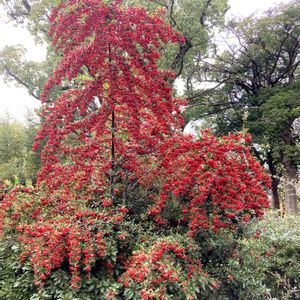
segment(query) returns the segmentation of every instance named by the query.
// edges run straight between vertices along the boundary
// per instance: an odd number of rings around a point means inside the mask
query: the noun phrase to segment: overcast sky
[[[9,87],[3,82],[3,78],[0,77],[0,116],[7,111],[19,121],[24,121],[24,116],[27,109],[37,108],[39,105],[39,101],[29,96],[27,92],[24,88],[17,88],[11,83]],[[45,55],[45,51],[41,46],[37,46],[28,32],[24,29],[17,28],[10,24],[3,23],[3,12],[0,11],[0,15],[1,19],[0,24],[0,49],[6,45],[22,44],[29,50],[27,55],[29,59],[42,60]],[[255,12],[261,12],[277,4],[290,2],[290,0],[229,0],[229,4],[231,7],[227,15],[228,17],[237,16],[247,16]]]

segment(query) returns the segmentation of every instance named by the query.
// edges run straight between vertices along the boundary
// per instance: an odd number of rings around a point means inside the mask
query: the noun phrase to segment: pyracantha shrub
[[[208,286],[215,289],[218,285],[217,282],[208,278],[208,275],[204,273],[198,256],[199,246],[182,236],[174,236],[150,242],[143,243],[137,251],[133,252],[132,256],[126,266],[126,271],[123,275],[120,281],[124,286],[125,290],[124,294],[130,298],[153,299],[164,299],[168,294],[176,296],[179,299],[196,299],[199,293],[201,288]]]
[[[249,220],[254,216],[258,217],[263,214],[262,208],[269,206],[265,191],[262,188],[262,184],[269,187],[269,176],[264,173],[261,166],[250,153],[250,148],[245,146],[245,142],[250,142],[251,138],[249,135],[240,134],[224,136],[219,139],[212,135],[210,131],[202,131],[198,139],[193,139],[189,136],[173,136],[160,148],[161,154],[159,169],[161,176],[161,187],[159,197],[155,198],[156,204],[149,209],[149,214],[154,216],[158,215],[158,220],[163,223],[169,220],[161,218],[166,207],[169,212],[168,204],[175,204],[181,208],[181,217],[172,222],[187,223],[191,237],[203,229],[210,229],[217,231],[221,228],[235,227],[240,221]]]
[[[187,296],[187,286],[197,292],[201,277],[204,283],[208,282],[201,270],[201,257],[173,239],[164,241],[164,237],[177,233],[193,244],[195,236],[199,230],[218,230],[223,227],[235,228],[237,222],[262,214],[262,209],[267,206],[265,188],[268,184],[268,179],[245,145],[245,136],[234,135],[217,139],[208,132],[203,132],[198,140],[181,134],[183,119],[180,115],[180,108],[186,102],[172,97],[171,79],[175,76],[171,72],[158,69],[159,49],[163,43],[178,43],[183,37],[156,16],[150,16],[144,9],[130,8],[120,8],[117,1],[113,1],[108,5],[98,0],[65,0],[52,12],[50,33],[54,46],[63,58],[46,85],[42,96],[43,108],[43,124],[34,148],[44,144],[42,155],[42,165],[36,189],[15,190],[2,201],[0,213],[2,233],[12,232],[18,236],[22,252],[21,261],[30,261],[36,277],[36,284],[41,284],[55,271],[62,269],[70,274],[72,287],[80,287],[81,277],[100,272],[106,280],[123,283],[123,287],[112,292],[113,296],[122,295],[128,286],[136,285],[143,297],[150,297],[148,293],[173,294],[172,288],[179,289]],[[148,267],[144,274],[148,279],[144,281],[137,277],[136,271],[143,256]],[[152,235],[153,229],[160,235],[160,240],[148,245],[148,249],[142,246],[143,240]],[[50,93],[55,92],[59,85],[65,91],[53,102],[48,101]],[[161,269],[165,266],[171,271],[167,276]]]

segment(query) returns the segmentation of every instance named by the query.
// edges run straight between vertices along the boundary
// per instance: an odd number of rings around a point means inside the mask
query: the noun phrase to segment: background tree
[[[36,116],[32,113],[28,113],[27,121],[26,125],[17,122],[7,114],[1,116],[0,123],[0,177],[8,180],[13,184],[18,183],[25,184],[27,180],[33,183],[36,181],[37,175],[40,165],[40,153],[34,153],[32,150],[32,145],[34,141],[39,124]]]
[[[297,139],[299,138],[293,129],[293,125],[300,116],[299,105],[299,73],[300,25],[299,20],[300,6],[298,0],[286,5],[274,8],[268,11],[261,17],[252,16],[242,20],[229,22],[227,29],[228,33],[234,42],[228,45],[228,50],[221,52],[217,50],[211,60],[200,57],[190,82],[187,87],[190,103],[190,108],[187,115],[196,118],[211,116],[218,116],[212,118],[219,133],[233,132],[247,128],[254,138],[254,142],[261,146],[253,148],[263,163],[267,163],[272,176],[273,207],[279,208],[279,198],[278,193],[279,177],[284,178],[285,186],[285,207],[287,213],[297,213],[297,201],[295,185],[299,155],[297,148]],[[210,88],[199,89],[199,83],[211,83]]]
[[[148,11],[154,11],[161,8],[165,13],[165,17],[172,27],[183,34],[185,39],[180,45],[179,50],[173,47],[165,47],[162,52],[162,58],[160,62],[160,65],[166,68],[171,68],[175,70],[177,74],[176,77],[180,77],[184,81],[190,76],[194,66],[194,57],[205,54],[211,46],[211,41],[217,32],[223,27],[225,14],[229,7],[227,1],[205,0],[198,0],[194,1],[186,0],[145,0],[141,1],[131,0],[126,0],[124,3],[146,7]]]
[[[24,143],[24,134],[23,127],[12,119],[7,113],[1,118],[0,127],[0,177],[15,181],[15,178],[24,179],[24,158],[25,154]]]
[[[31,181],[34,187],[37,181],[38,173],[41,167],[41,150],[33,151],[32,147],[37,136],[37,132],[41,126],[41,122],[39,118],[36,113],[32,111],[28,111],[26,115],[26,122],[23,126],[24,130],[24,146],[26,155],[25,158],[25,171],[24,171],[26,179]]]
[[[7,46],[0,50],[1,59],[0,62],[0,71],[2,75],[3,73],[4,82],[8,83],[13,82],[16,86],[20,86],[25,87],[30,95],[36,99],[40,100],[39,96],[41,88],[45,83],[46,79],[49,74],[47,72],[51,71],[52,67],[47,64],[50,62],[41,62],[27,61],[24,57],[26,50],[23,46],[19,45],[17,46]]]

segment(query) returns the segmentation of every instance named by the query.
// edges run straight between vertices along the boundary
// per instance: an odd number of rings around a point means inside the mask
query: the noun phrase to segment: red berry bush
[[[196,239],[198,234],[204,231],[218,231],[222,228],[236,229],[238,223],[261,215],[268,204],[265,190],[269,185],[269,179],[246,145],[248,136],[234,135],[216,138],[208,131],[201,132],[198,139],[182,134],[183,119],[179,113],[185,101],[172,97],[171,81],[174,76],[171,72],[158,69],[159,50],[162,44],[179,42],[184,38],[158,17],[149,15],[144,9],[120,7],[117,0],[108,5],[98,0],[67,0],[52,11],[50,35],[56,50],[63,57],[46,85],[42,96],[43,108],[42,112],[43,124],[38,134],[35,149],[43,145],[42,164],[37,187],[32,189],[15,190],[2,201],[0,210],[1,230],[3,236],[13,233],[18,237],[23,264],[29,261],[35,275],[35,283],[42,286],[55,271],[62,270],[69,275],[72,288],[80,288],[83,279],[101,273],[100,280],[111,281],[111,288],[105,291],[106,299],[117,297],[152,299],[167,299],[171,295],[181,294],[190,300],[202,294],[198,287],[208,285],[217,289],[218,284],[204,273]],[[49,99],[62,90],[54,102]]]

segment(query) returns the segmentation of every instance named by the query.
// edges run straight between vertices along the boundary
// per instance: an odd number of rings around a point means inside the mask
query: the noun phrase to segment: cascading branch
[[[183,120],[179,111],[185,101],[173,98],[170,80],[175,74],[157,68],[161,44],[180,42],[184,38],[157,17],[149,15],[144,9],[132,8],[121,8],[116,0],[108,5],[98,0],[67,0],[52,11],[50,35],[57,52],[62,54],[62,59],[46,85],[42,97],[43,107],[42,116],[44,121],[34,148],[43,143],[42,167],[36,189],[14,190],[1,204],[0,217],[2,235],[16,229],[22,249],[21,259],[30,261],[36,277],[36,284],[42,285],[54,270],[62,269],[70,273],[72,287],[79,288],[82,277],[98,273],[118,284],[116,291],[108,291],[113,297],[128,293],[133,289],[144,299],[162,297],[179,291],[190,300],[199,292],[199,284],[210,282],[201,270],[201,258],[190,251],[191,245],[195,244],[194,237],[202,230],[218,230],[225,227],[235,230],[235,223],[262,214],[262,209],[268,206],[265,188],[269,185],[268,178],[245,145],[245,136],[233,135],[218,139],[208,132],[202,132],[199,139],[181,135]],[[53,103],[48,100],[50,95],[59,85],[66,89]],[[154,229],[160,237],[158,242],[151,242]],[[167,237],[174,232],[181,235],[181,239]],[[175,289],[169,288],[174,280],[177,284]],[[147,240],[147,248],[141,245]]]
[[[176,221],[180,223],[186,223],[189,229],[189,236],[196,236],[202,229],[211,229],[216,232],[222,228],[229,228],[236,229],[236,225],[241,221],[249,221],[252,217],[263,216],[263,208],[268,207],[268,201],[263,186],[269,186],[269,176],[264,173],[260,164],[250,153],[250,148],[245,146],[245,142],[251,142],[251,136],[242,134],[224,136],[218,139],[209,130],[203,131],[196,141],[189,136],[175,135],[171,138],[160,148],[162,158],[160,162],[161,180],[162,187],[154,205],[149,209],[149,214],[155,216],[163,223],[169,222],[161,218],[161,214],[168,209],[168,203],[176,203],[181,209],[181,216]]]

